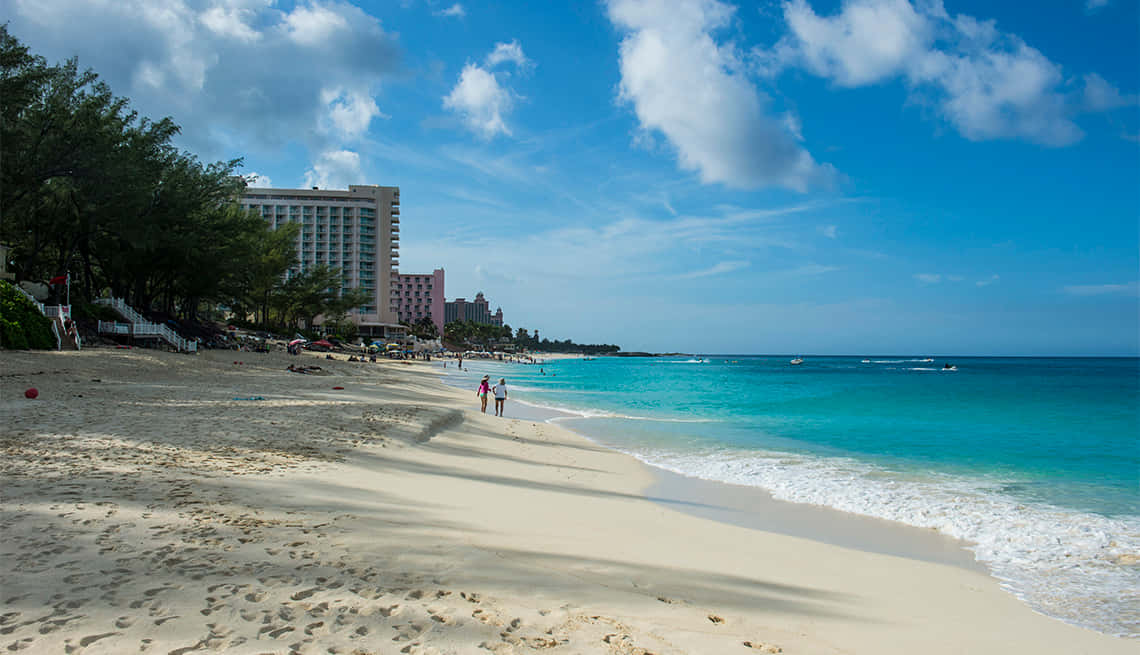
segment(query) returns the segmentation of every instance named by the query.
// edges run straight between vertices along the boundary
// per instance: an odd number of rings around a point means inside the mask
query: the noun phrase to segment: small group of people
[[[484,375],[477,390],[477,396],[480,397],[482,414],[486,412],[488,400],[488,394],[493,394],[495,402],[494,409],[495,416],[502,417],[507,393],[505,378],[501,378],[497,384],[491,386],[489,380],[489,375]]]

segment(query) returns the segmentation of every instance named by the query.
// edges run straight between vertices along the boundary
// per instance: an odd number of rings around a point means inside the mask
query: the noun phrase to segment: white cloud
[[[1085,87],[1083,93],[1083,101],[1086,109],[1090,111],[1109,111],[1127,106],[1134,106],[1140,103],[1140,95],[1134,94],[1125,95],[1099,75],[1092,73],[1084,76]]]
[[[433,15],[440,16],[462,18],[466,16],[466,10],[461,4],[456,3],[443,10],[433,11]]]
[[[508,43],[497,43],[494,50],[486,57],[486,67],[492,68],[501,63],[506,62],[511,62],[521,69],[525,69],[533,64],[524,54],[520,44],[515,39]]]
[[[253,12],[248,8],[215,6],[202,13],[198,19],[212,32],[218,35],[248,42],[258,41],[262,35],[245,22],[251,17]]]
[[[933,284],[938,283],[943,279],[941,274],[922,273],[920,274],[916,274],[912,277],[917,280],[926,284]]]
[[[282,28],[294,42],[304,46],[334,46],[339,37],[351,29],[346,16],[329,5],[321,5],[311,1],[307,6],[300,4],[290,13],[286,15]]]
[[[826,226],[822,226],[818,229],[820,233],[827,238],[832,239],[837,239],[837,225],[828,225]]]
[[[366,89],[347,89],[340,87],[321,90],[321,100],[325,107],[324,129],[333,131],[344,139],[357,139],[366,132],[373,118],[379,116],[384,116],[373,98]]]
[[[323,152],[305,174],[304,187],[317,186],[321,188],[347,189],[350,184],[360,184],[364,183],[360,157],[358,153],[346,150],[338,150]]]
[[[996,274],[987,279],[980,280],[975,283],[977,287],[983,287],[988,286],[992,284],[996,284],[1000,280],[1000,276]]]
[[[519,69],[526,69],[533,65],[523,52],[521,45],[515,39],[508,43],[497,43],[492,52],[486,56],[484,66],[469,62],[465,65],[455,86],[444,99],[443,106],[459,115],[468,128],[486,140],[500,134],[509,136],[512,132],[506,123],[506,116],[510,113],[519,97],[505,82],[510,73],[491,71],[494,67],[507,62],[515,64]]]
[[[468,128],[485,139],[490,139],[499,134],[508,135],[512,133],[503,118],[512,110],[516,97],[512,90],[501,84],[496,74],[473,63],[467,63],[464,68],[456,85],[444,99],[444,107],[453,111],[461,117]]]
[[[835,15],[819,16],[805,0],[789,0],[783,4],[788,33],[769,51],[755,51],[759,71],[772,76],[789,67],[801,67],[842,87],[859,87],[899,78],[909,83],[912,101],[933,106],[941,117],[969,140],[1021,139],[1049,146],[1065,146],[1080,140],[1084,134],[1072,119],[1082,111],[1101,111],[1135,101],[1129,96],[1123,96],[1097,75],[1087,76],[1084,102],[1066,88],[1068,81],[1060,66],[1016,36],[998,31],[995,21],[982,21],[966,15],[949,15],[939,0],[913,3],[908,0],[846,0]]]
[[[192,149],[205,159],[228,158],[238,154],[277,153],[286,143],[297,142],[315,153],[340,147],[339,139],[358,133],[364,115],[380,116],[369,94],[398,69],[400,53],[395,37],[383,30],[378,20],[355,6],[333,0],[304,0],[284,10],[270,0],[58,0],[48,3],[37,0],[9,0],[5,6],[10,32],[53,62],[79,53],[81,67],[94,68],[118,95],[131,97],[132,106],[148,117],[173,116],[182,128],[178,145]],[[328,90],[345,89],[346,95],[330,107]],[[110,38],[116,47],[106,47]]]
[[[716,0],[609,0],[608,7],[609,18],[624,34],[620,48],[620,100],[631,105],[642,130],[662,133],[675,149],[681,168],[697,172],[703,182],[742,188],[781,186],[799,190],[831,183],[835,171],[828,165],[819,165],[797,141],[797,137],[781,119],[767,114],[769,101],[744,75],[744,66],[733,47],[716,43],[712,33],[728,24],[734,9]]]
[[[1126,282],[1128,283],[1114,284],[1086,285],[1070,285],[1063,287],[1063,291],[1071,295],[1082,296],[1117,295],[1129,295],[1131,296],[1140,295],[1140,281]]]
[[[746,261],[722,261],[707,269],[695,271],[675,276],[675,279],[691,279],[723,274],[742,269],[748,267],[750,263]]]
[[[1108,5],[1109,0],[1086,0],[1086,9],[1090,10],[1090,11],[1099,9],[1104,7]]]
[[[244,176],[247,184],[249,187],[262,188],[270,188],[273,186],[270,178],[257,172],[250,172]]]
[[[924,51],[932,37],[933,30],[927,18],[918,14],[908,0],[862,0],[846,3],[841,14],[827,18],[816,15],[805,0],[794,0],[784,4],[785,18],[794,40],[786,44],[790,49],[785,56],[802,58],[803,65],[816,74],[831,79],[842,86],[858,86],[877,81],[900,72],[909,59]]]

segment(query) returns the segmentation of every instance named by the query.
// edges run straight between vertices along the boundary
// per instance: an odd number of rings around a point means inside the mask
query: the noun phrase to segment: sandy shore
[[[0,509],[0,648],[37,653],[528,653],[1136,653],[1139,644],[1079,629],[1033,613],[982,572],[962,566],[869,552],[715,521],[685,509],[685,498],[651,503],[643,493],[657,478],[640,463],[546,423],[480,415],[475,395],[440,385],[433,362],[360,364],[304,359],[325,369],[318,376],[287,373],[288,355],[209,352],[194,356],[135,350],[93,350],[80,353],[0,352],[0,407],[3,487]],[[41,392],[35,401],[22,396],[30,386]]]

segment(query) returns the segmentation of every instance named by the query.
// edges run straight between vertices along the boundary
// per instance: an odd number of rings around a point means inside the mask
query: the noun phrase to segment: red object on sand
[[[341,386],[335,386],[334,385],[333,390],[342,390],[345,388]]]
[[[37,398],[38,394],[38,390],[35,388],[30,388],[25,391],[25,397],[31,399]]]

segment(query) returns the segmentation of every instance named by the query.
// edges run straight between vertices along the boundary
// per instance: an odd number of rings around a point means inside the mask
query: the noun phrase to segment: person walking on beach
[[[488,394],[490,390],[489,381],[489,375],[484,375],[478,387],[477,394],[481,401],[481,412],[485,414],[488,400]]]
[[[495,398],[495,415],[501,417],[503,416],[504,403],[507,396],[507,390],[504,378],[501,378],[498,384],[494,385],[493,390]]]

